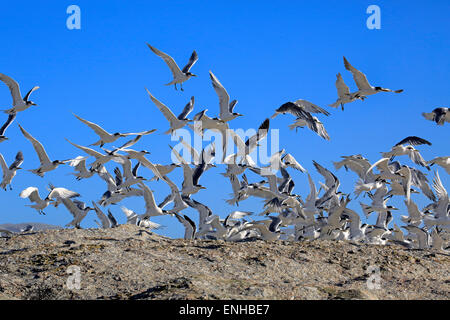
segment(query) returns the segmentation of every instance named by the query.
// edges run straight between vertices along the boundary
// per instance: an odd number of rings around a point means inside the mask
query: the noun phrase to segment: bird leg
[[[184,90],[182,86],[182,83],[180,83],[180,84],[181,91],[185,91]]]
[[[175,90],[178,90],[175,82],[174,87],[175,85]]]

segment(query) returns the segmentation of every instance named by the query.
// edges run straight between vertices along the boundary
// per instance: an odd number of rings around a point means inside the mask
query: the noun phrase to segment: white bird
[[[183,128],[187,123],[193,121],[185,118],[178,119],[180,118],[176,117],[170,109],[152,95],[146,87],[146,89],[148,94],[153,102],[158,108],[167,120],[169,121],[170,125],[170,129],[163,133],[168,134],[172,134],[177,130]],[[182,114],[184,113],[186,112],[182,112]]]
[[[107,228],[112,228],[112,222],[108,216],[104,213],[102,211],[95,203],[96,202],[92,201],[93,207],[94,210],[101,223],[101,227],[106,229]]]
[[[376,86],[377,87],[371,86],[366,77],[365,74],[355,68],[349,63],[345,57],[343,57],[344,61],[344,65],[347,70],[351,72],[354,80],[359,90],[355,94],[355,98],[361,98],[366,96],[375,94],[381,92],[390,92],[399,93],[403,92],[403,89],[397,90],[393,90]]]
[[[391,151],[387,152],[381,152],[383,158],[390,158],[392,161],[394,157],[403,155],[407,155],[414,163],[425,167],[429,170],[427,163],[423,158],[418,150],[411,145],[419,145],[424,144],[431,145],[431,143],[424,139],[415,136],[411,136],[404,139],[392,147]]]
[[[157,55],[163,59],[168,66],[171,71],[173,76],[173,80],[165,85],[174,85],[177,90],[176,84],[180,84],[181,90],[183,91],[182,83],[186,81],[192,77],[197,75],[190,72],[191,67],[197,62],[198,56],[195,50],[193,52],[188,62],[181,71],[173,58],[165,53],[153,47],[147,43],[148,47]]]
[[[77,180],[80,180],[84,178],[88,178],[92,177],[95,173],[96,172],[92,169],[88,170],[86,167],[86,159],[89,157],[77,156],[76,158],[69,161],[67,165],[74,167],[74,168],[76,172],[74,173],[68,173],[75,176]]]
[[[2,154],[0,152],[0,164],[2,169],[3,175],[3,176],[2,180],[0,184],[0,188],[1,188],[5,190],[9,184],[10,190],[12,190],[11,183],[17,172],[17,170],[22,169],[20,166],[23,162],[24,160],[23,155],[21,151],[20,151],[16,154],[15,161],[8,167],[7,165]]]
[[[34,187],[28,187],[21,192],[20,195],[21,198],[29,198],[30,202],[35,203],[36,204],[29,205],[25,205],[37,210],[39,214],[45,214],[44,210],[53,200],[48,198],[42,199],[39,194],[38,188]]]
[[[0,129],[0,143],[6,140],[8,140],[8,137],[5,136],[5,132],[6,130],[14,120],[15,119],[17,114],[16,113],[12,113],[8,115],[8,119],[7,120]]]
[[[173,213],[175,214],[175,216],[180,223],[182,223],[185,228],[185,232],[184,237],[185,240],[190,240],[194,239],[196,231],[196,226],[195,222],[191,220],[188,216],[185,215],[181,216],[177,213]]]
[[[336,74],[337,79],[335,85],[337,89],[338,97],[337,101],[335,103],[328,105],[331,107],[335,108],[339,106],[340,105],[343,112],[344,108],[344,104],[350,103],[358,99],[363,100],[365,97],[358,96],[358,98],[356,93],[350,93],[349,87],[346,85],[340,73]]]
[[[318,134],[318,135],[324,139],[329,141],[331,139],[330,138],[323,124],[317,117],[313,116],[309,119],[297,118],[294,123],[293,123],[288,126],[291,130],[299,128],[307,127],[311,130]]]
[[[152,190],[149,189],[143,182],[139,183],[140,188],[143,190],[143,194],[145,202],[145,206],[146,210],[145,213],[139,216],[140,219],[147,219],[151,217],[152,216],[158,216],[167,214],[170,213],[166,211],[157,206],[154,197]]]
[[[67,227],[72,226],[78,229],[82,228],[81,227],[80,224],[81,222],[86,216],[88,212],[95,209],[87,206],[84,202],[76,200],[72,200],[68,198],[64,198],[66,199],[62,199],[62,202],[68,211],[72,214],[73,218],[74,219],[65,226]]]
[[[445,250],[444,245],[444,239],[442,238],[440,233],[442,233],[436,228],[435,227],[431,233],[431,248],[434,250],[441,252],[448,252],[448,250]]]
[[[107,163],[115,157],[114,155],[108,154],[103,154],[90,148],[79,145],[74,143],[67,139],[65,140],[77,148],[83,151],[89,155],[94,157],[96,160],[92,163],[90,165],[90,170],[96,170]]]
[[[409,234],[413,235],[413,239],[414,237],[417,241],[416,246],[417,249],[421,249],[421,250],[429,248],[430,242],[430,236],[425,229],[412,225],[408,225],[406,226],[402,226],[401,228],[408,230]]]
[[[440,166],[445,169],[445,170],[449,175],[450,173],[450,156],[445,156],[441,157],[437,157],[427,162],[427,164],[429,164],[431,166],[435,165],[435,164]]]
[[[86,120],[74,114],[73,114],[76,118],[91,128],[100,138],[101,139],[96,142],[90,145],[93,146],[98,146],[102,147],[103,145],[107,143],[111,143],[122,137],[130,136],[133,135],[140,136],[147,135],[156,131],[156,129],[135,133],[121,133],[117,132],[112,134],[106,131],[98,125],[92,122]]]
[[[330,113],[324,109],[306,100],[299,99],[294,102],[289,102],[285,103],[279,107],[271,117],[273,119],[279,114],[284,114],[289,113],[293,115],[297,118],[302,118],[302,119],[311,117],[310,113],[320,113],[328,116]]]
[[[220,106],[219,119],[225,122],[232,120],[238,117],[244,115],[232,111],[237,103],[237,99],[230,102],[230,97],[226,90],[214,74],[211,71],[209,72],[213,87],[216,92],[219,98],[219,108]]]
[[[450,122],[450,109],[447,107],[438,107],[440,108],[436,108],[430,113],[422,113],[422,115],[425,119],[436,122],[439,125],[444,125],[445,122]]]
[[[400,216],[400,219],[405,223],[409,225],[419,226],[422,222],[423,219],[425,215],[418,209],[417,205],[414,201],[410,200],[411,201],[404,200],[405,204],[407,207],[408,212],[409,216]]]
[[[43,177],[45,173],[53,170],[57,168],[61,164],[65,164],[68,160],[64,161],[58,160],[51,161],[48,156],[44,148],[41,143],[32,136],[19,125],[19,127],[26,139],[30,141],[37,154],[39,158],[40,163],[40,167],[36,169],[30,170],[29,171],[41,177]]]
[[[348,220],[350,223],[350,229],[349,240],[353,241],[364,240],[367,226],[366,224],[361,224],[361,220],[359,214],[352,210],[347,208],[345,208],[344,213],[344,215],[348,216],[347,222]]]
[[[10,91],[11,95],[13,99],[13,107],[7,110],[4,110],[5,113],[11,114],[26,110],[27,109],[32,106],[36,106],[38,105],[29,100],[31,93],[39,88],[39,86],[33,87],[22,99],[19,84],[15,80],[8,76],[4,74],[0,73],[0,80],[5,83],[8,87]]]

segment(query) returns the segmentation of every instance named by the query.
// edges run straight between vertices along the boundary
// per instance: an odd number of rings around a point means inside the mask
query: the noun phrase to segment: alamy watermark
[[[71,5],[67,7],[66,13],[71,15],[67,18],[66,23],[66,25],[69,30],[72,30],[77,29],[77,30],[81,29],[81,10],[79,6],[75,5]]]

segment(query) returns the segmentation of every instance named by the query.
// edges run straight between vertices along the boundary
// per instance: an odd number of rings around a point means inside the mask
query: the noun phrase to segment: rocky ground
[[[169,239],[153,234],[135,226],[123,225],[113,229],[50,230],[18,235],[0,239],[0,298],[7,299],[284,299],[450,299],[450,255],[428,251],[409,250],[399,246],[358,245],[345,242],[318,241],[308,242],[290,242],[284,241],[268,242],[258,241],[235,243],[220,241],[190,241]],[[80,282],[76,282],[78,269]]]

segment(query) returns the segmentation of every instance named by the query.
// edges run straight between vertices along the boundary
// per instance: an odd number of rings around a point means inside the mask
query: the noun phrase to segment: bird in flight
[[[185,65],[183,69],[180,69],[173,58],[165,53],[153,47],[147,43],[148,47],[157,55],[163,59],[168,66],[171,71],[173,76],[173,80],[165,85],[174,85],[177,91],[177,84],[180,84],[181,91],[183,91],[182,83],[186,81],[192,77],[197,75],[190,72],[191,67],[197,62],[198,56],[195,50],[193,52],[190,58],[188,63]]]
[[[0,73],[0,80],[5,83],[8,87],[10,91],[11,95],[13,99],[13,107],[4,111],[5,113],[10,114],[15,113],[26,110],[31,106],[36,106],[38,105],[29,100],[31,93],[39,88],[39,86],[33,87],[22,99],[19,84],[15,80],[8,76],[4,74]]]
[[[355,98],[362,98],[366,96],[375,94],[381,92],[389,92],[400,93],[404,91],[403,89],[395,90],[385,88],[378,86],[372,86],[368,81],[364,73],[363,73],[352,66],[345,57],[343,57],[344,61],[344,65],[347,70],[351,72],[354,80],[359,90],[355,94]]]

